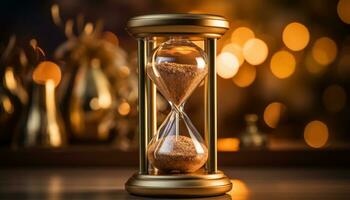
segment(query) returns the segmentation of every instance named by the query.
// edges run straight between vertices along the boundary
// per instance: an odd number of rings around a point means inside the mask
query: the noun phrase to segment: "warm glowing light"
[[[93,32],[94,28],[93,24],[91,23],[87,23],[84,28],[84,30],[85,34],[89,35]]]
[[[59,6],[57,4],[53,4],[51,8],[51,13],[53,21],[56,25],[60,25],[61,24],[61,20],[60,15]]]
[[[293,55],[287,51],[282,50],[277,52],[272,56],[271,60],[270,65],[271,72],[278,78],[282,79],[286,78],[290,76],[294,73],[296,65],[296,61]]]
[[[19,56],[19,60],[22,66],[26,66],[28,63],[28,59],[24,51],[22,50],[21,49]]]
[[[282,36],[283,41],[288,48],[294,51],[299,51],[305,48],[309,42],[310,36],[308,29],[302,24],[297,22],[294,22],[287,25],[284,30]]]
[[[100,109],[99,102],[98,103],[98,98],[95,97],[91,99],[89,103],[90,107],[92,110],[96,110]]]
[[[343,87],[334,84],[326,88],[323,94],[323,101],[324,105],[328,111],[333,112],[338,112],[342,110],[345,106],[346,102],[346,93]]]
[[[233,43],[231,43],[226,45],[222,48],[221,52],[227,52],[231,53],[236,56],[236,57],[238,61],[240,66],[243,64],[244,60],[244,59],[241,46],[238,46],[240,45]]]
[[[323,122],[316,120],[314,121],[312,121],[307,124],[304,130],[304,138],[306,143],[310,146],[314,148],[320,148],[324,146],[327,142],[329,133],[328,132],[328,127]]]
[[[248,187],[242,180],[236,179],[232,179],[231,182],[233,185],[234,186],[232,190],[227,193],[234,197],[236,198],[234,199],[239,199],[244,200],[248,199],[248,198],[250,191]]]
[[[49,139],[51,145],[55,147],[57,147],[61,146],[63,142],[61,136],[59,127],[57,123],[56,115],[55,94],[55,83],[52,79],[48,79],[45,83],[45,99],[46,105],[48,133],[48,141]]]
[[[112,44],[116,46],[120,45],[119,44],[119,40],[117,36],[112,32],[108,31],[106,31],[102,33],[102,38]]]
[[[238,138],[219,138],[217,142],[218,147],[218,151],[227,152],[234,152],[239,150],[239,142],[240,142]]]
[[[123,102],[119,105],[118,110],[119,114],[123,116],[127,115],[128,114],[129,114],[131,108],[129,103],[127,102]]]
[[[239,63],[237,59],[237,57],[232,54],[227,52],[223,52],[217,56],[217,74],[223,78],[226,79],[232,78],[237,72],[239,67]]]
[[[58,85],[61,79],[61,71],[58,65],[52,62],[48,61],[44,61],[40,63],[39,64],[35,69],[32,76],[33,80],[38,84],[43,84],[43,85],[49,80],[53,80],[53,81],[56,87]]]
[[[337,7],[337,9],[338,15],[343,22],[347,24],[350,24],[350,0],[339,0]]]
[[[243,88],[246,87],[247,87],[253,83],[256,77],[256,68],[253,66],[248,64],[244,64],[244,65],[240,67],[237,73],[233,78],[233,82],[238,86]]]
[[[30,45],[33,49],[37,49],[36,48],[38,44],[36,39],[31,39],[29,43],[30,43]]]
[[[73,36],[74,35],[73,32],[73,28],[74,24],[73,20],[70,19],[66,21],[65,26],[65,35],[69,38]]]
[[[327,65],[331,63],[335,60],[337,53],[337,46],[335,42],[330,38],[326,37],[322,37],[322,38],[317,39],[312,49],[312,55],[315,61],[321,65]]]
[[[310,55],[308,55],[305,60],[305,64],[307,71],[311,73],[312,74],[318,74],[322,72],[326,69],[327,65],[322,65],[315,61],[313,57]]]
[[[268,53],[268,48],[265,42],[259,39],[253,38],[254,39],[250,39],[244,44],[243,51],[243,55],[246,61],[251,64],[254,65],[258,65],[264,62],[267,57]]]
[[[4,78],[4,82],[8,89],[12,92],[14,92],[17,88],[17,82],[15,78],[13,68],[11,67],[7,67],[5,71]]]
[[[101,66],[101,62],[99,59],[95,58],[94,57],[91,61],[91,66],[93,70],[92,71],[92,75],[96,81],[96,86],[98,94],[98,106],[103,109],[108,108],[112,105],[112,95],[110,89],[110,84],[105,76],[102,71]]]
[[[9,114],[12,114],[14,111],[14,107],[11,101],[7,96],[3,96],[1,100],[1,95],[0,97],[0,101],[2,104],[2,106],[5,112]]]
[[[272,128],[276,128],[280,120],[282,114],[286,108],[287,107],[283,104],[278,102],[274,102],[270,104],[265,108],[263,116],[264,118],[265,123],[270,127]]]
[[[128,77],[130,74],[130,70],[128,66],[124,65],[119,68],[120,74],[122,77]]]
[[[242,47],[243,47],[246,42],[250,39],[254,38],[255,36],[254,32],[250,29],[246,27],[240,27],[234,30],[231,36],[231,42],[237,44]]]

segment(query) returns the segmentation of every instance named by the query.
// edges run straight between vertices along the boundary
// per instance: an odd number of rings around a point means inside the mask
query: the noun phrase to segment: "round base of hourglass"
[[[156,175],[147,175],[135,174],[129,179],[125,185],[125,188],[130,194],[142,196],[156,196],[179,197],[204,197],[222,195],[231,190],[232,188],[232,184],[228,177],[221,172],[217,172],[216,174],[195,173],[193,174],[178,174]]]

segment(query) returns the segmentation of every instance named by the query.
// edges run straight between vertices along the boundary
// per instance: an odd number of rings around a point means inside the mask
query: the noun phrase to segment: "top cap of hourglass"
[[[222,36],[229,28],[229,22],[223,17],[217,15],[203,14],[156,14],[152,15],[144,15],[131,18],[128,22],[127,27],[128,31],[135,37],[159,36],[176,35],[187,35],[192,36],[218,38]]]

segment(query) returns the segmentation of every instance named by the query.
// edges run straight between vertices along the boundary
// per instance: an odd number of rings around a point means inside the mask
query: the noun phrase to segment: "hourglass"
[[[216,68],[215,64],[216,52],[216,41],[228,30],[228,22],[223,17],[212,15],[184,14],[163,14],[134,17],[128,23],[128,31],[138,39],[139,107],[139,172],[132,176],[125,185],[126,190],[132,194],[148,196],[210,196],[223,194],[231,189],[232,185],[230,181],[222,172],[217,170],[217,154],[216,143],[217,139],[216,104]],[[205,83],[205,93],[204,140],[191,121],[184,109],[186,101],[203,80]],[[171,105],[171,111],[161,125],[157,127],[156,93],[157,89]],[[201,42],[205,45],[203,49],[196,45]]]

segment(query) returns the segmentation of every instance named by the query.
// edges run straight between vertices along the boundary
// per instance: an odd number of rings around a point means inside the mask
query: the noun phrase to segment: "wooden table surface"
[[[35,200],[46,199],[50,200],[73,199],[82,199],[86,200],[93,199],[99,200],[110,199],[116,200],[131,199],[152,199],[133,196],[127,194],[124,190],[124,183],[135,171],[135,169],[119,168],[35,168],[30,169],[27,168],[23,169],[0,169],[0,200],[17,199],[31,199]],[[295,169],[291,168],[284,169],[278,168],[251,168],[247,169],[237,168],[227,168],[222,170],[231,178],[234,185],[232,191],[225,195],[216,197],[206,198],[214,200],[225,199],[241,200],[250,199],[279,199],[277,200],[286,199],[318,199],[350,199],[350,170],[346,169],[329,169],[299,168]]]

